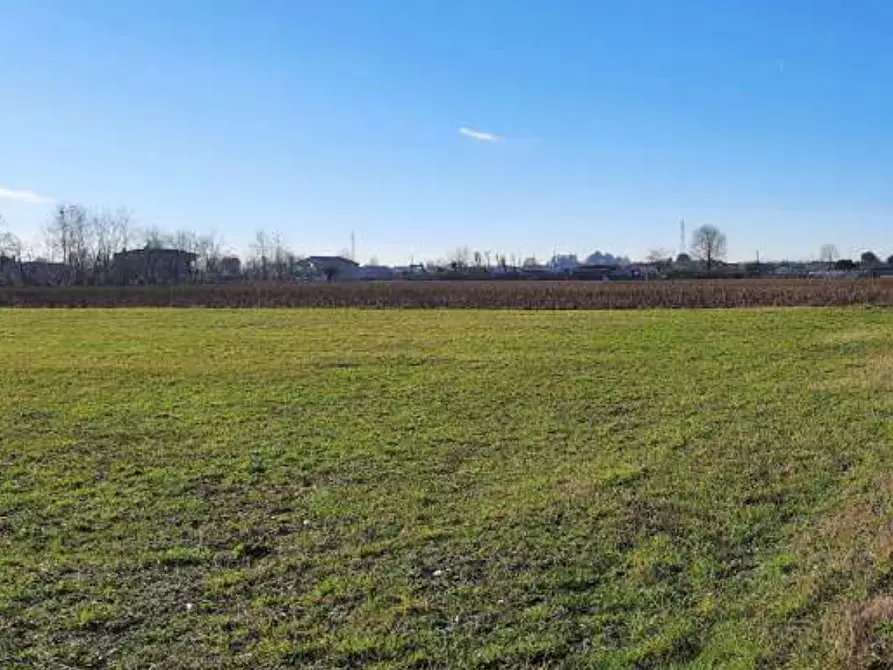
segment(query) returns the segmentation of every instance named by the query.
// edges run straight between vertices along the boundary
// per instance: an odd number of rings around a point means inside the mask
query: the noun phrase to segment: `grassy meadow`
[[[893,310],[800,308],[771,310],[577,312],[304,310],[3,310],[0,320],[0,667],[78,668],[428,668],[881,668],[893,657]]]

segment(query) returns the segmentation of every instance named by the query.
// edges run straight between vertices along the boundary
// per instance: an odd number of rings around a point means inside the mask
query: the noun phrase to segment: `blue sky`
[[[545,258],[554,251],[587,254],[596,249],[640,257],[653,247],[678,248],[678,222],[715,224],[728,234],[730,258],[815,258],[822,243],[834,243],[846,256],[870,247],[885,256],[893,252],[893,124],[889,121],[893,100],[893,3],[813,0],[636,0],[561,2],[514,0],[127,0],[0,0],[0,213],[25,237],[36,235],[56,199],[132,209],[142,225],[219,232],[234,249],[244,250],[256,229],[281,232],[297,253],[339,252],[355,230],[359,261],[374,255],[392,264],[443,256],[458,245]],[[495,137],[460,133],[461,127]]]

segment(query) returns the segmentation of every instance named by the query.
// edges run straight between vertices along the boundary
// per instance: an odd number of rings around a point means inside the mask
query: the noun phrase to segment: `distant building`
[[[393,279],[397,276],[397,272],[393,269],[391,267],[379,265],[364,265],[358,269],[359,278],[370,280],[384,280]]]
[[[594,264],[583,264],[575,267],[571,272],[572,276],[577,279],[594,280],[605,280],[613,278],[617,268],[616,264],[602,264],[598,265]]]
[[[553,272],[563,274],[571,274],[580,264],[578,258],[575,254],[571,254],[561,255],[557,254],[552,257],[548,264],[548,269]]]
[[[525,271],[540,272],[544,272],[548,270],[546,266],[538,262],[535,257],[529,257],[524,260],[522,264],[521,269]]]
[[[36,261],[23,262],[19,264],[19,270],[22,283],[27,285],[40,286],[56,286],[69,283],[72,276],[72,270],[71,266],[61,263],[42,260],[34,260]]]
[[[646,279],[659,277],[661,274],[660,268],[654,264],[648,263],[636,263],[623,266],[634,278],[642,278]]]
[[[394,273],[402,277],[425,275],[427,270],[423,264],[413,264],[406,266],[397,266],[393,268]]]
[[[621,266],[630,265],[630,259],[626,257],[617,257],[609,253],[603,253],[597,250],[586,259],[586,265],[604,266],[623,265]]]
[[[868,270],[867,274],[872,277],[888,279],[893,278],[893,265],[885,264],[880,264],[872,267]]]
[[[802,277],[808,275],[809,269],[805,263],[796,263],[782,262],[777,264],[767,264],[768,269],[766,272],[771,275],[789,277]]]
[[[166,284],[182,283],[194,278],[197,254],[176,249],[145,248],[119,252],[113,256],[111,276],[114,282],[123,285]]]
[[[352,260],[339,256],[311,256],[303,260],[301,264],[311,278],[322,279],[329,281],[336,281],[362,278],[359,264]]]
[[[0,285],[15,285],[21,283],[21,278],[20,265],[15,258],[0,255]]]
[[[241,261],[239,257],[233,256],[228,256],[220,259],[218,267],[219,268],[218,275],[223,279],[232,279],[240,277],[242,272]]]

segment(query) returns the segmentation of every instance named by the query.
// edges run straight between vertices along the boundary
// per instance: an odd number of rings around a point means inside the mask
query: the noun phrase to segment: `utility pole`
[[[680,242],[679,253],[680,255],[685,253],[686,244],[685,241],[685,222],[683,217],[680,221]]]
[[[352,230],[350,234],[351,256],[351,260],[356,261],[355,235]]]

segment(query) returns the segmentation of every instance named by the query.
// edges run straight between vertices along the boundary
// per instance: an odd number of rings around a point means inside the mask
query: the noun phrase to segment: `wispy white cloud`
[[[29,190],[24,190],[12,189],[0,186],[0,200],[9,200],[27,204],[44,204],[54,202],[53,198],[41,195]]]
[[[502,141],[501,137],[495,134],[488,132],[475,130],[467,127],[459,127],[459,133],[474,140],[493,143]]]

